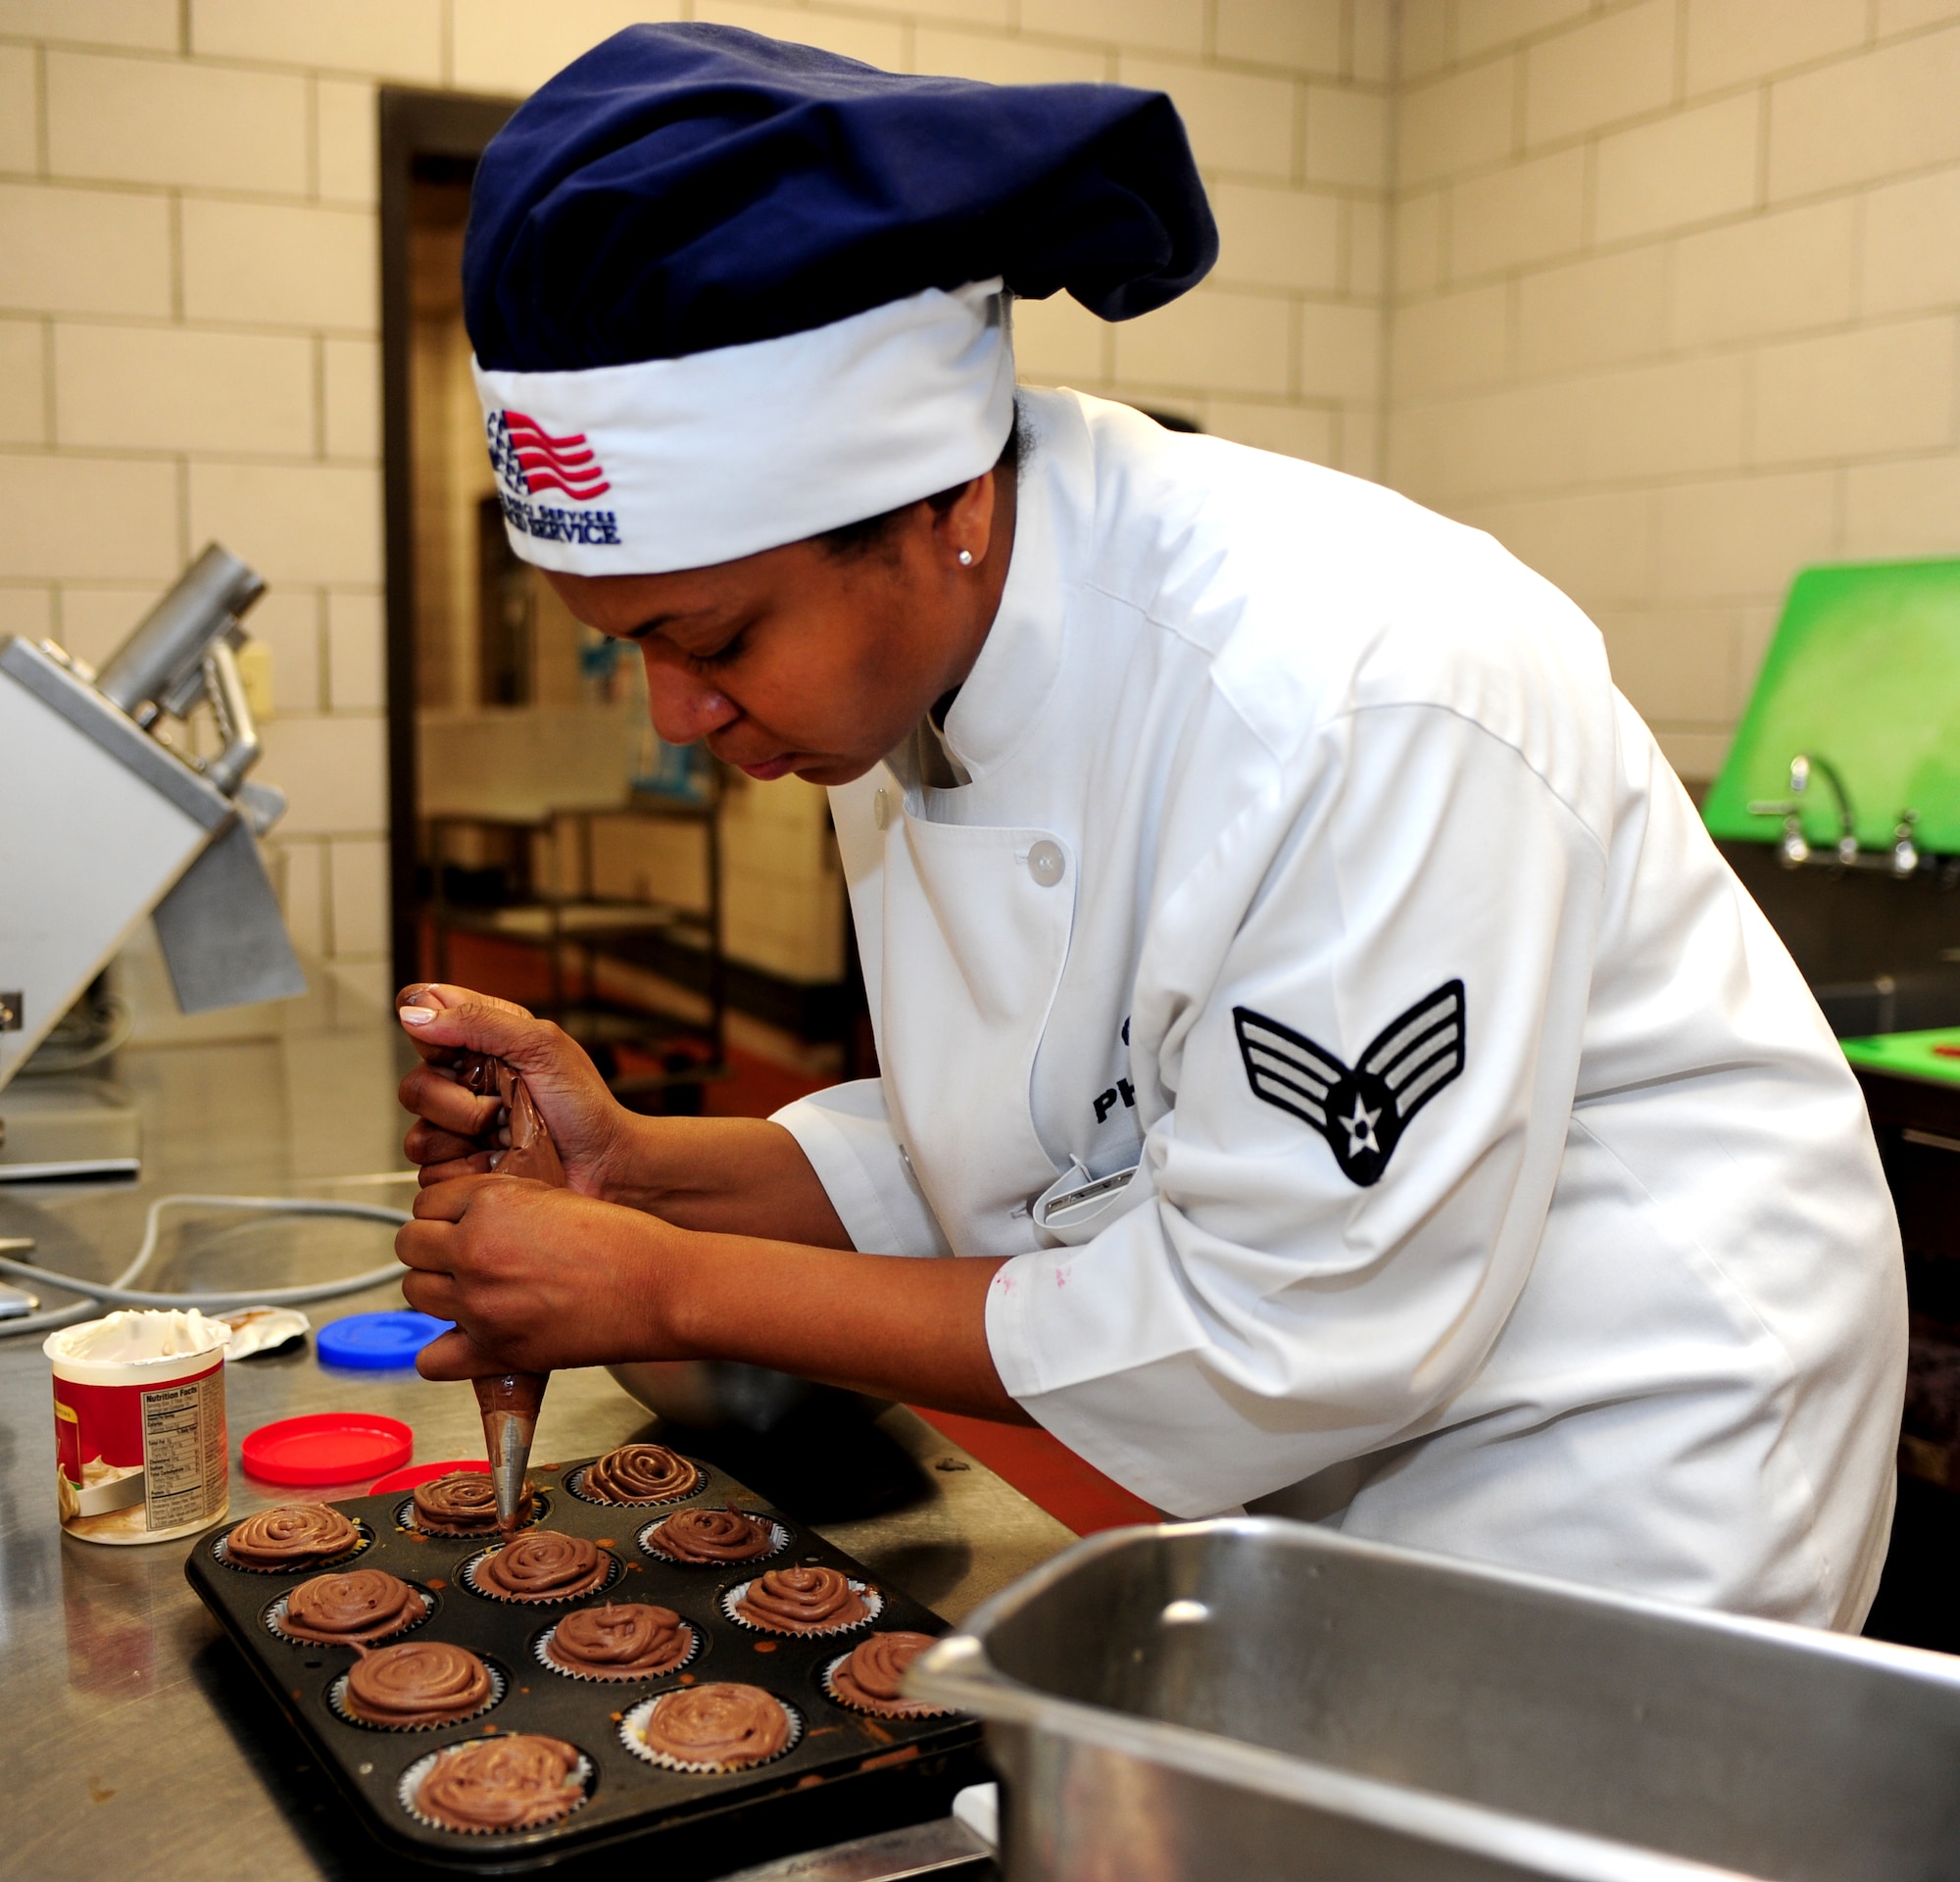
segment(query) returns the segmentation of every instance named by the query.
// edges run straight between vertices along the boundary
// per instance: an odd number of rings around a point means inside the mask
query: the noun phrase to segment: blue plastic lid
[[[412,1366],[419,1351],[454,1324],[411,1310],[354,1314],[318,1327],[316,1334],[317,1355],[322,1363],[357,1369],[387,1369]]]

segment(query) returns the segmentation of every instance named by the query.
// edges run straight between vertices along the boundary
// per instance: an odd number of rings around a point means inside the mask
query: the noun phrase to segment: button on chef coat
[[[1133,1492],[1181,1516],[1246,1506],[1328,1521],[1355,1534],[1697,1604],[1851,1628],[1869,1606],[1887,1541],[1906,1322],[1898,1232],[1857,1086],[1788,954],[1715,851],[1645,726],[1612,687],[1599,635],[1574,605],[1492,541],[1372,484],[1210,438],[1174,436],[1127,410],[1068,393],[1024,393],[1025,454],[1009,577],[997,619],[944,729],[970,783],[930,789],[906,752],[831,796],[883,1072],[782,1111],[858,1249],[896,1255],[1006,1255],[987,1301],[986,1337],[1005,1389],[1038,1421]],[[1063,1247],[1035,1227],[1029,1204],[1073,1165],[1100,1176],[1136,1164],[1139,1174],[1089,1240]]]

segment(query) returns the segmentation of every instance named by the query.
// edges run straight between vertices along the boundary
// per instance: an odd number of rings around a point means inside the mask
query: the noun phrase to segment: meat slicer
[[[0,635],[0,1181],[137,1172],[140,1159],[135,1111],[103,1075],[17,1075],[144,919],[151,916],[177,1002],[186,1015],[300,994],[307,988],[256,842],[286,808],[280,792],[246,779],[262,749],[236,655],[246,638],[239,619],[265,591],[262,577],[220,545],[211,543],[98,672],[52,642]],[[221,749],[202,758],[169,728],[208,704]]]

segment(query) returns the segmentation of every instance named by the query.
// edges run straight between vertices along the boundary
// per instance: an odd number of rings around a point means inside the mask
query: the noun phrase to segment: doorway
[[[508,542],[475,392],[463,316],[461,260],[473,173],[483,148],[514,108],[513,101],[392,89],[381,96],[381,124],[393,925],[395,980],[450,979],[514,1000],[562,1024],[585,1045],[617,1096],[640,1110],[689,1112],[727,1070],[727,959],[724,945],[723,777],[703,750],[664,747],[648,722],[644,675],[631,650],[581,625]]]

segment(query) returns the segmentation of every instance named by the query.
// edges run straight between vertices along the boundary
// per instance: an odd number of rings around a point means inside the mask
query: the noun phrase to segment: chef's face
[[[1004,467],[963,486],[955,497],[912,504],[870,545],[844,552],[820,539],[798,542],[733,562],[670,573],[589,577],[549,571],[546,576],[576,618],[609,636],[638,642],[645,663],[653,723],[662,740],[679,746],[705,739],[712,754],[763,781],[793,772],[817,785],[841,784],[862,775],[907,734],[934,701],[966,679],[998,609],[1012,544],[1014,473]]]

